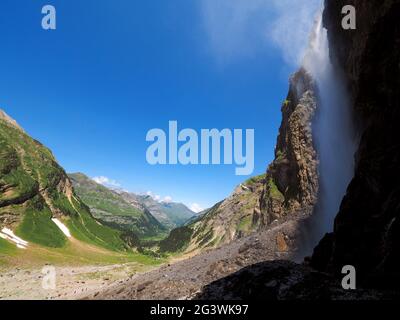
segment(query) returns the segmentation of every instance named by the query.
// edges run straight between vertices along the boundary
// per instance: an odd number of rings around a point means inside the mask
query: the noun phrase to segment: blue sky
[[[0,6],[0,107],[18,121],[28,133],[51,149],[62,166],[69,172],[82,172],[91,177],[104,176],[131,191],[144,193],[150,191],[155,195],[206,208],[229,195],[235,186],[248,177],[235,176],[235,165],[197,166],[150,166],[145,157],[149,143],[145,141],[147,131],[153,128],[167,129],[169,120],[177,120],[180,128],[255,129],[255,175],[265,172],[267,165],[271,161],[281,118],[280,106],[286,95],[289,75],[296,70],[319,0],[220,0],[177,0],[159,1],[101,0],[50,0],[44,1],[2,0]],[[46,4],[55,5],[57,12],[57,31],[46,31],[41,28],[41,7]]]

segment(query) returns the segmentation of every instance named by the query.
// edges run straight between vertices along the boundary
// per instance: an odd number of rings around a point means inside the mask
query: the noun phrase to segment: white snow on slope
[[[70,231],[69,230],[61,221],[56,218],[52,218],[52,220],[57,226],[64,234],[66,236],[69,238],[71,237]]]
[[[0,237],[4,239],[12,242],[15,243],[18,248],[22,249],[26,249],[28,245],[28,242],[16,236],[13,232],[13,231],[7,228],[3,228],[0,233]]]

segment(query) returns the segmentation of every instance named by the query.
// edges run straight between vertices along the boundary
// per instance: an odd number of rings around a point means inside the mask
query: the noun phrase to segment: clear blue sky
[[[136,1],[126,0],[45,0],[2,0],[0,4],[0,106],[23,126],[27,132],[50,148],[62,166],[69,172],[81,171],[91,177],[105,176],[118,182],[123,188],[136,192],[150,191],[162,197],[169,196],[190,205],[196,203],[205,208],[228,196],[236,185],[248,177],[235,176],[235,166],[150,166],[145,159],[147,144],[145,137],[148,130],[157,127],[167,129],[169,120],[177,120],[180,128],[255,128],[255,175],[265,172],[267,165],[271,161],[281,118],[280,106],[287,93],[288,77],[297,67],[290,61],[299,49],[297,42],[305,43],[307,38],[296,30],[296,39],[284,38],[290,25],[276,25],[287,21],[285,10],[277,1],[181,0]],[[41,27],[41,7],[46,4],[53,4],[57,10],[57,31],[44,31]],[[318,0],[296,1],[307,7]]]

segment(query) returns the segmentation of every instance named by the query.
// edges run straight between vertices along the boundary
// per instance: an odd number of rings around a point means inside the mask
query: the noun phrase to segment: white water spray
[[[348,185],[354,174],[354,156],[357,145],[356,133],[353,124],[351,105],[348,98],[339,74],[334,68],[330,60],[327,30],[323,28],[321,11],[310,39],[310,46],[305,56],[303,66],[313,77],[316,82],[318,90],[319,106],[313,127],[315,145],[319,158],[319,175],[320,187],[318,201],[315,213],[319,220],[314,236],[319,237],[324,233],[332,231],[334,218],[338,212],[341,201]]]

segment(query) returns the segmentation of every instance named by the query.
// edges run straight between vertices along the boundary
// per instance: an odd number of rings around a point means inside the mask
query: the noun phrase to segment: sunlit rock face
[[[301,69],[290,78],[290,86],[288,95],[282,106],[282,120],[275,150],[275,159],[268,168],[264,192],[261,198],[261,210],[264,224],[268,224],[276,220],[300,210],[309,211],[315,203],[318,190],[317,165],[317,157],[313,142],[312,123],[317,107],[314,83],[311,77],[304,69]]]
[[[335,67],[343,73],[344,80],[350,95],[356,123],[362,133],[355,159],[355,174],[348,188],[335,221],[333,233],[326,236],[315,250],[312,260],[313,266],[319,269],[340,272],[343,265],[355,265],[359,280],[368,284],[399,286],[400,272],[399,264],[400,258],[400,145],[398,141],[400,116],[400,27],[398,20],[400,13],[400,0],[373,0],[369,1],[355,0],[327,0],[325,3],[324,24],[328,30],[331,58]],[[341,11],[342,7],[349,4],[355,6],[357,13],[357,30],[343,30],[341,24],[342,15]]]

